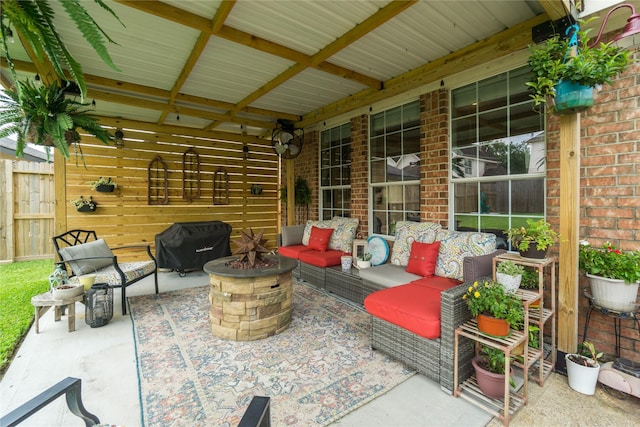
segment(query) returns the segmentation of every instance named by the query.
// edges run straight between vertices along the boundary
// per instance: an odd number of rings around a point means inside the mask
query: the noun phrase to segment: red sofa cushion
[[[313,265],[317,267],[329,267],[341,264],[341,258],[344,254],[344,252],[336,250],[328,250],[324,252],[313,250],[310,251],[305,251],[300,253],[298,259],[303,262]]]
[[[364,304],[366,311],[373,315],[410,331],[425,338],[432,339],[440,337],[440,298],[441,290],[413,283],[406,284],[377,291],[365,297]]]
[[[311,250],[307,246],[300,244],[299,245],[283,246],[279,247],[278,252],[280,255],[285,256],[290,258],[299,259],[300,253]]]
[[[408,273],[416,274],[425,277],[431,277],[435,274],[436,262],[438,255],[440,246],[440,242],[438,241],[431,243],[425,243],[414,241],[412,244],[408,263],[406,269]]]
[[[321,228],[313,226],[312,227],[309,240],[308,248],[316,250],[323,252],[327,251],[329,246],[329,242],[334,229],[330,228]]]
[[[431,277],[418,279],[410,283],[417,285],[430,288],[441,291],[445,291],[462,283],[462,282],[458,280],[453,278],[449,278],[438,276],[433,276]]]

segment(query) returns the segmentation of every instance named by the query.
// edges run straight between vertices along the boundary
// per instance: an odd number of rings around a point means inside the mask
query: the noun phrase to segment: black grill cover
[[[232,228],[229,224],[219,221],[210,221],[206,222],[192,222],[176,223],[164,231],[155,236],[156,257],[159,268],[168,268],[182,272],[186,270],[201,269],[209,261],[231,255],[230,246],[230,236]]]

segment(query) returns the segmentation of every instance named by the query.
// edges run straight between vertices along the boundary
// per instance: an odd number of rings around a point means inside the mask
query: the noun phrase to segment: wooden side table
[[[35,309],[35,331],[37,335],[39,332],[39,319],[52,307],[54,307],[55,321],[61,320],[61,307],[68,306],[68,331],[70,332],[75,331],[75,303],[83,301],[84,297],[84,294],[74,297],[61,300],[53,299],[51,292],[46,292],[32,297],[31,302]]]

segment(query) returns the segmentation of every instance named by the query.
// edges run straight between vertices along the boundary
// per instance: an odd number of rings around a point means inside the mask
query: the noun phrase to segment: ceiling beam
[[[298,63],[312,64],[312,57],[292,49],[222,24],[220,30],[214,35],[233,42]],[[159,1],[115,0],[120,3],[139,10],[203,32],[212,32],[211,21],[200,16]],[[382,82],[379,80],[352,70],[325,62],[309,65],[322,71],[355,81],[370,87],[379,88]]]
[[[234,133],[219,131],[203,131],[199,129],[182,126],[165,124],[159,125],[149,122],[104,116],[98,116],[99,120],[102,125],[115,128],[132,129],[169,134],[181,134],[205,138],[225,140],[226,141],[235,141],[256,144],[269,144],[272,142],[250,135],[241,135]]]
[[[303,120],[296,125],[303,127],[311,125],[399,94],[446,78],[460,72],[526,48],[531,42],[531,28],[550,19],[545,13],[531,19],[471,45],[386,81],[382,90],[367,89],[304,115]]]
[[[218,8],[212,21],[211,32],[201,32],[193,48],[171,90],[167,107],[162,112],[157,123],[162,124],[174,104],[176,96],[188,78],[207,45],[212,34],[214,34],[219,31],[231,11],[235,5],[235,0],[228,0],[222,2]]]
[[[538,2],[542,7],[551,20],[555,20],[566,17],[570,14],[571,8],[570,0],[538,0]]]
[[[417,2],[417,0],[410,0],[406,1],[394,1],[388,4],[346,33],[328,45],[312,56],[310,65],[305,65],[299,63],[291,67],[240,101],[232,111],[234,113],[282,84],[294,76],[303,71],[310,66],[314,66],[324,62],[324,60],[338,52],[385,23]],[[381,85],[374,89],[382,89]]]
[[[239,117],[233,117],[228,114],[222,114],[189,107],[175,105],[173,111],[180,114],[211,120],[226,122],[232,122],[247,126],[262,128],[272,128],[274,124],[270,121],[263,121]],[[167,103],[111,92],[89,88],[88,96],[99,100],[127,105],[151,110],[162,111]]]
[[[153,98],[157,98],[166,102],[170,95],[170,91],[163,89],[128,82],[120,80],[111,79],[89,74],[84,74],[88,86],[99,86],[103,88],[113,89],[115,91],[128,93],[141,94]],[[179,93],[176,96],[176,102],[182,102],[207,108],[213,108],[225,110],[229,110],[233,108],[234,104],[228,102],[218,101],[196,96]],[[241,111],[245,113],[264,116],[276,119],[281,118],[289,120],[297,121],[301,119],[299,115],[283,112],[251,107],[246,107]],[[14,59],[14,63],[16,70],[33,73],[39,73],[36,67],[33,63]],[[7,66],[6,61],[2,61],[2,67]]]

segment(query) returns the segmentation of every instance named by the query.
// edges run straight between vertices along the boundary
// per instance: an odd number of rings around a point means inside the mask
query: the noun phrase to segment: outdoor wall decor
[[[183,180],[182,184],[183,195],[183,199],[190,201],[200,198],[201,193],[200,174],[200,162],[198,153],[192,148],[188,148],[183,154]]]
[[[156,156],[149,164],[148,169],[148,205],[163,205],[168,204],[168,178],[167,165],[160,156]]]
[[[216,205],[229,204],[229,179],[227,171],[223,168],[219,167],[217,171],[215,172],[213,182],[213,204]]]

